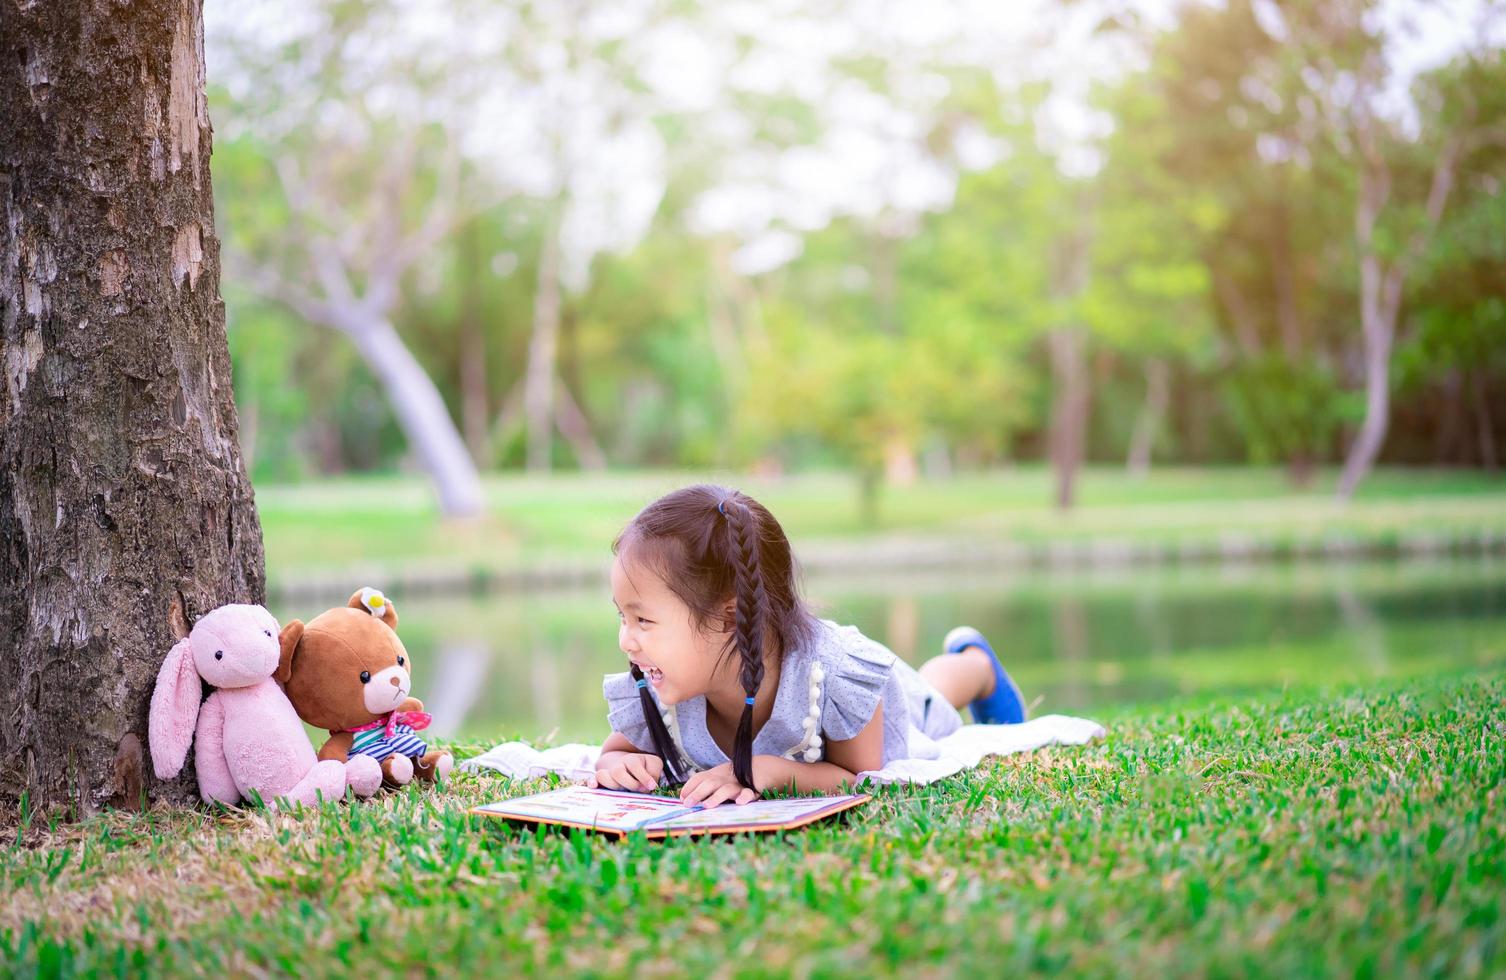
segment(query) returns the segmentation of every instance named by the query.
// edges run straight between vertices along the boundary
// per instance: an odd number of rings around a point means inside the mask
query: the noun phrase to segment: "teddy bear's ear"
[[[380,590],[369,587],[365,587],[354,593],[347,603],[348,607],[358,609],[368,613],[384,622],[393,631],[397,631],[398,619],[394,605]]]
[[[299,643],[304,632],[304,625],[301,620],[294,619],[283,627],[279,634],[280,648],[279,664],[273,678],[278,682],[286,684],[291,677],[292,663]]]

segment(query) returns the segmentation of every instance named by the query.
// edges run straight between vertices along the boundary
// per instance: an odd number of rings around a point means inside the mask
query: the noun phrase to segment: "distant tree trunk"
[[[1234,332],[1236,346],[1240,355],[1246,358],[1258,358],[1262,348],[1255,314],[1253,308],[1233,277],[1216,256],[1212,261],[1213,277],[1215,292]]]
[[[7,702],[0,714],[0,798],[87,814],[107,805],[137,806],[145,795],[179,800],[192,797],[192,768],[170,784],[155,784],[145,749],[148,704],[155,675],[172,642],[196,617],[226,602],[262,602],[264,578],[261,532],[238,444],[210,184],[211,132],[206,108],[201,0],[142,0],[126,10],[76,3],[0,4],[0,309],[4,370],[0,374],[0,684]]]
[[[1295,363],[1303,356],[1304,332],[1297,300],[1296,277],[1290,239],[1290,227],[1285,203],[1277,206],[1275,215],[1277,223],[1271,246],[1271,262],[1276,298],[1276,314],[1283,350],[1287,357]],[[1282,197],[1286,199],[1286,167],[1277,167],[1278,179],[1281,183]]]
[[[560,248],[558,221],[552,218],[546,229],[539,258],[531,335],[525,381],[524,407],[527,427],[527,469],[531,472],[547,472],[551,467],[555,396],[554,390],[560,317]]]
[[[460,320],[459,377],[461,420],[464,441],[477,467],[486,467],[491,463],[490,430],[490,414],[486,350],[485,315],[482,306],[480,283],[482,277],[476,221],[466,224],[458,237],[460,274],[462,278],[462,307]]]
[[[1089,401],[1084,337],[1081,328],[1063,327],[1052,332],[1049,338],[1054,390],[1050,439],[1050,449],[1056,485],[1055,501],[1059,509],[1070,509],[1075,502],[1076,480],[1084,452]]]
[[[403,341],[394,326],[384,318],[357,315],[343,327],[379,380],[410,444],[434,482],[442,512],[453,517],[471,517],[483,510],[483,496],[477,471],[436,386]]]
[[[264,294],[283,302],[310,322],[336,330],[350,339],[380,382],[410,447],[434,485],[442,513],[451,518],[470,518],[482,512],[484,500],[477,469],[436,385],[402,339],[390,320],[380,312],[386,302],[350,299],[338,304],[312,299],[290,285],[264,278],[261,287]],[[319,455],[324,473],[341,472],[344,465],[332,466],[338,439],[331,437]]]
[[[1476,419],[1476,428],[1480,461],[1483,468],[1490,472],[1496,472],[1498,465],[1495,448],[1495,438],[1490,404],[1486,392],[1486,373],[1482,370],[1473,370],[1471,374],[1471,388],[1473,408]]]
[[[1451,369],[1443,376],[1442,383],[1444,406],[1438,422],[1433,431],[1433,463],[1441,467],[1453,460],[1455,447],[1464,426],[1465,415],[1462,372],[1456,367]]]
[[[1127,461],[1127,470],[1133,476],[1142,477],[1148,474],[1156,435],[1167,407],[1169,395],[1169,370],[1167,364],[1159,358],[1150,358],[1145,363],[1146,395],[1132,434]]]
[[[561,381],[556,388],[555,415],[559,432],[569,443],[582,469],[598,472],[606,469],[606,456],[591,431],[589,420],[570,393],[568,386]]]
[[[1378,144],[1377,123],[1367,112],[1364,100],[1356,100],[1355,137],[1361,152],[1354,236],[1360,257],[1360,295],[1366,394],[1366,414],[1347,456],[1337,491],[1339,500],[1348,500],[1372,468],[1382,446],[1389,424],[1389,367],[1405,281],[1409,271],[1437,227],[1451,191],[1464,142],[1463,134],[1457,132],[1446,141],[1435,161],[1425,212],[1425,222],[1414,230],[1401,254],[1388,262],[1382,257],[1383,248],[1375,229],[1391,192],[1391,174]]]
[[[1351,447],[1341,476],[1338,492],[1339,498],[1348,500],[1371,469],[1383,443],[1389,424],[1389,367],[1394,338],[1395,312],[1387,308],[1381,297],[1380,259],[1371,253],[1361,260],[1361,296],[1366,408],[1362,425]]]
[[[919,477],[919,464],[914,447],[908,439],[900,435],[892,435],[883,442],[882,449],[884,478],[886,483],[898,487],[908,487],[914,485]]]
[[[1088,382],[1086,332],[1069,311],[1067,321],[1050,332],[1048,342],[1053,378],[1054,393],[1050,434],[1050,452],[1056,480],[1055,505],[1064,510],[1071,508],[1075,501],[1076,482],[1085,449],[1090,393]],[[1077,216],[1075,226],[1058,242],[1052,273],[1052,297],[1069,310],[1087,286],[1090,264],[1091,232],[1084,219]]]

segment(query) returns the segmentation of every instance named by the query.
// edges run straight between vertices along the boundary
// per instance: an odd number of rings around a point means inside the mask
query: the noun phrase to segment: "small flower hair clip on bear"
[[[385,596],[380,590],[369,587],[363,587],[360,592],[360,605],[375,618],[382,618],[386,611],[388,604]]]

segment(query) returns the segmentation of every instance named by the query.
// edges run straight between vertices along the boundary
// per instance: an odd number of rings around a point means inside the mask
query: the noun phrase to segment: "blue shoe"
[[[948,633],[943,642],[943,651],[948,654],[957,654],[969,647],[976,646],[986,652],[992,660],[996,682],[994,691],[987,697],[973,701],[969,706],[974,722],[984,724],[1016,724],[1026,720],[1026,706],[1020,690],[1004,668],[990,644],[978,630],[967,626],[958,626]]]

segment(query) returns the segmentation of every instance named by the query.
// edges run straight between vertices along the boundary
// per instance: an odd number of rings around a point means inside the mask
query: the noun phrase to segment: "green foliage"
[[[1065,177],[1035,128],[1049,93],[1042,85],[1006,86],[983,67],[920,51],[949,94],[924,121],[923,148],[940,167],[956,168],[965,135],[993,141],[994,161],[959,171],[955,197],[941,213],[881,212],[798,229],[803,251],[780,269],[747,277],[731,271],[739,240],[693,235],[699,195],[735,175],[776,167],[783,151],[820,144],[832,123],[812,95],[738,90],[713,114],[658,106],[651,121],[667,146],[664,193],[649,232],[622,253],[596,256],[583,287],[563,296],[559,373],[612,464],[623,466],[850,468],[868,484],[918,458],[948,470],[1040,455],[1050,427],[1046,332],[1070,323],[1086,337],[1093,403],[1089,449],[1098,460],[1122,460],[1146,396],[1147,365],[1172,380],[1156,455],[1171,462],[1335,461],[1354,421],[1361,347],[1355,246],[1356,149],[1322,125],[1321,82],[1304,69],[1326,52],[1335,71],[1355,69],[1383,37],[1320,30],[1325,4],[1280,4],[1291,30],[1284,40],[1263,29],[1251,2],[1183,5],[1169,30],[1121,17],[1112,28],[1144,57],[1140,68],[1093,92],[1113,130],[1099,143],[1103,167],[1091,177]],[[229,86],[213,90],[217,210],[228,256],[301,269],[315,258],[297,231],[371,227],[390,146],[410,146],[423,165],[394,212],[411,226],[424,217],[446,138],[434,125],[390,133],[400,122],[354,105],[362,68],[313,43],[283,53],[290,64],[258,68],[319,89],[262,92]],[[1506,385],[1501,239],[1506,152],[1495,138],[1468,144],[1442,224],[1407,282],[1393,375],[1397,409],[1388,446],[1391,462],[1481,463],[1506,437],[1506,419],[1485,394]],[[539,253],[550,198],[515,195],[437,245],[405,281],[392,319],[458,419],[469,416],[481,466],[509,468],[523,463],[523,430],[503,410],[515,401],[528,352]],[[245,264],[227,266],[225,277],[238,400],[256,438],[252,453],[258,480],[404,466],[406,450],[369,374],[343,340],[250,300]],[[1378,231],[1382,258],[1396,259],[1419,226],[1432,165],[1450,136],[1506,118],[1506,64],[1498,53],[1446,65],[1415,84],[1423,124],[1414,140],[1389,127],[1379,144],[1394,185]],[[341,199],[295,209],[282,193],[275,161],[290,152],[316,168]],[[880,104],[908,105],[877,52],[829,66]],[[322,143],[330,132],[296,116],[315,103],[368,120],[360,150]],[[590,48],[637,112],[645,90],[633,52],[616,41]],[[1066,295],[1057,280],[1063,241],[1091,242],[1085,286]],[[393,9],[340,3],[322,11],[329,23],[358,37]],[[471,77],[424,58],[411,83],[442,91]],[[501,55],[531,78],[548,61],[523,33]],[[519,13],[529,31],[570,31],[531,6]],[[461,186],[485,188],[487,175],[468,167]],[[760,40],[738,33],[734,48],[749,54]],[[667,23],[694,10],[667,4]],[[576,465],[563,441],[555,461]]]
[[[1294,363],[1274,354],[1241,363],[1232,373],[1224,390],[1228,407],[1246,437],[1250,461],[1261,465],[1288,461],[1307,462],[1332,457],[1335,438],[1343,421],[1356,421],[1360,407],[1354,396],[1343,393],[1329,370],[1317,363]]]

